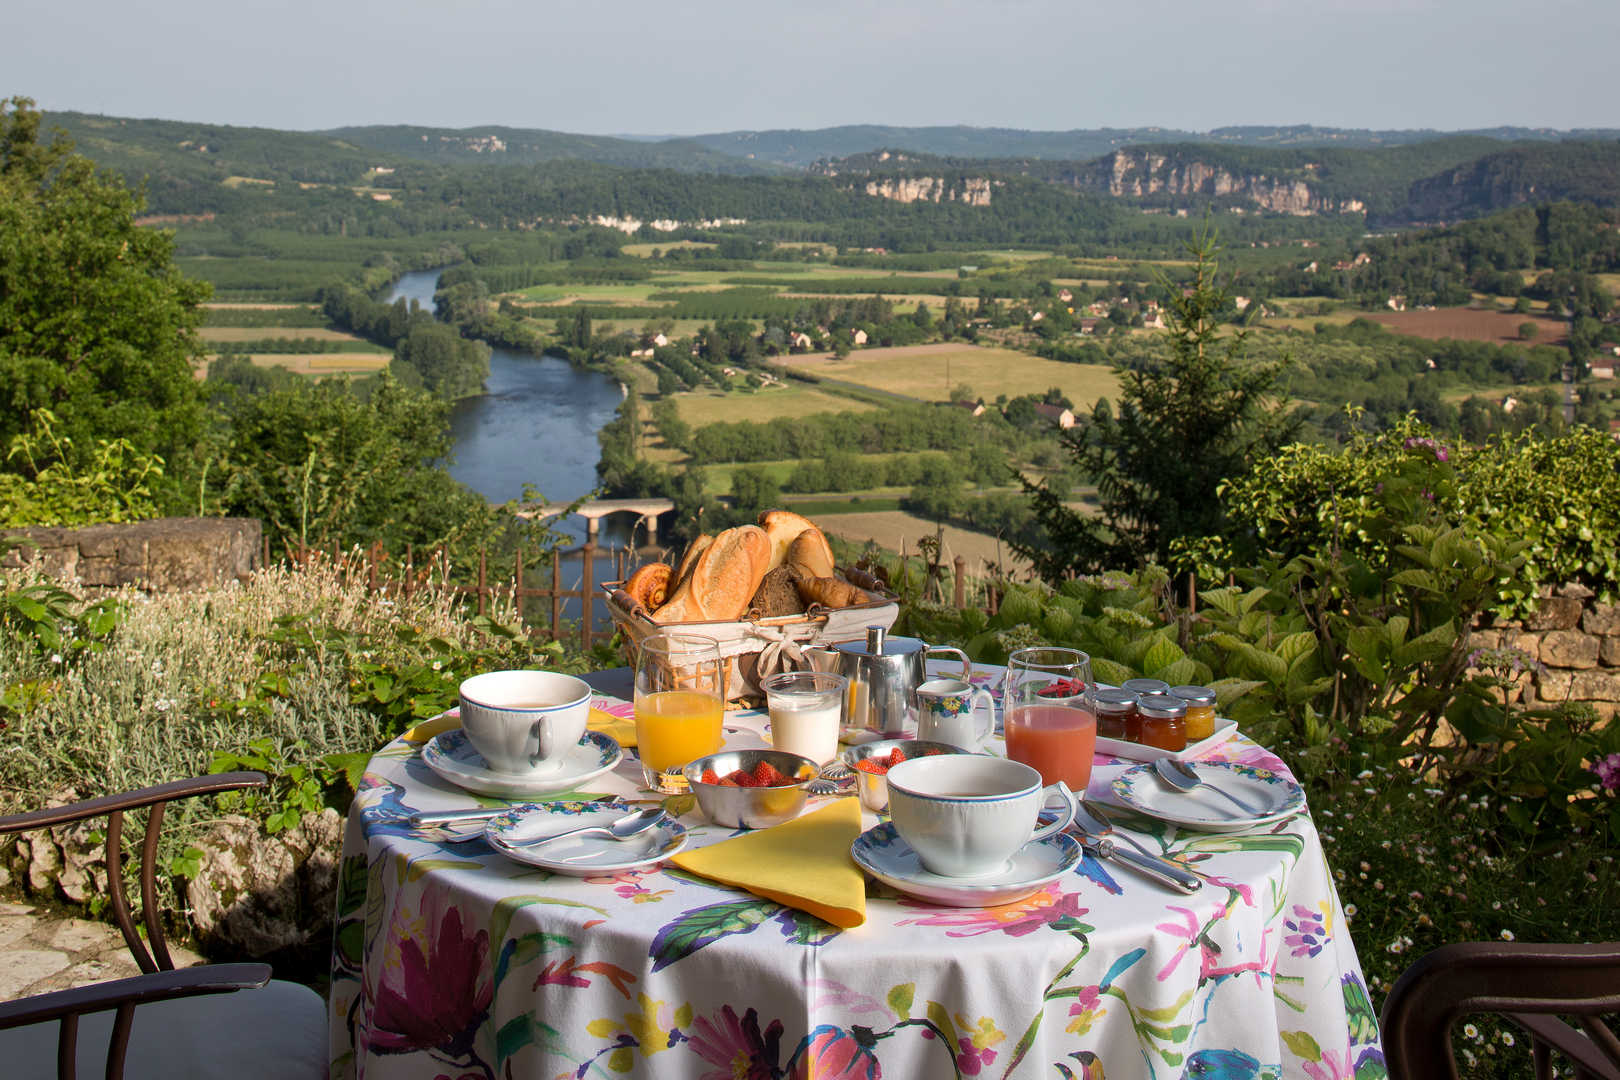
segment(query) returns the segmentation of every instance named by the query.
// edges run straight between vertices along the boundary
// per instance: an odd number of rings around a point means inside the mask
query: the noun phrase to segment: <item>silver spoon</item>
[[[621,817],[605,825],[588,825],[545,836],[522,840],[507,840],[508,845],[516,847],[532,848],[564,838],[600,834],[619,840],[629,839],[656,826],[666,819],[666,812],[661,808],[644,808]]]
[[[1247,815],[1255,817],[1263,816],[1268,812],[1244,801],[1215,785],[1205,783],[1201,777],[1184,762],[1174,758],[1164,757],[1154,761],[1154,769],[1158,776],[1171,787],[1184,792],[1202,786],[1217,793],[1236,806]]]

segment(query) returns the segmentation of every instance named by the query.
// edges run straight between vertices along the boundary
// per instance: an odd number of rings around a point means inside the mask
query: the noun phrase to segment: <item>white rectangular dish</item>
[[[1187,745],[1182,751],[1176,752],[1129,741],[1100,737],[1096,738],[1096,752],[1124,759],[1149,762],[1167,757],[1186,760],[1198,758],[1231,737],[1238,730],[1234,720],[1217,717],[1214,733],[1204,739]]]

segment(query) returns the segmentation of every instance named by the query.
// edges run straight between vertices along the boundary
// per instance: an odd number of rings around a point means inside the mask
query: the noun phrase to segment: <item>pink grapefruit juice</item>
[[[1038,769],[1044,785],[1061,781],[1077,793],[1084,793],[1090,778],[1096,738],[1096,720],[1092,712],[1070,706],[1038,704],[1019,706],[1009,711],[1005,720],[1006,751],[1009,758]]]

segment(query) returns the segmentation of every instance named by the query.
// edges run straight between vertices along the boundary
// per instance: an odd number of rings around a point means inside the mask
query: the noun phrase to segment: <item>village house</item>
[[[1615,378],[1615,369],[1613,360],[1603,359],[1605,360],[1594,360],[1589,366],[1590,377],[1594,379],[1611,380]]]
[[[973,402],[965,401],[957,401],[952,404],[968,411],[971,416],[976,418],[983,415],[985,411],[985,407],[982,401]]]
[[[1075,417],[1070,409],[1042,403],[1034,406],[1036,413],[1054,423],[1061,429],[1067,430],[1075,425]]]
[[[1161,313],[1156,308],[1143,312],[1143,327],[1150,329],[1164,329],[1166,325]]]
[[[801,331],[797,331],[789,335],[788,341],[789,347],[795,349],[808,350],[813,348],[813,339],[806,333]]]
[[[1073,295],[1069,289],[1064,288],[1058,291],[1057,296],[1058,300],[1065,303],[1072,301]]]
[[[852,331],[852,341],[855,346],[863,346],[867,344],[868,340],[868,334],[863,330],[858,328]]]
[[[1091,335],[1095,333],[1100,320],[1096,318],[1083,318],[1077,321],[1078,329],[1078,333],[1082,335]]]

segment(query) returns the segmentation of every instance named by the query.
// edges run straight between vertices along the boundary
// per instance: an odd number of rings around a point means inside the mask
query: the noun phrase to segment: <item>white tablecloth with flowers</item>
[[[401,738],[375,755],[350,813],[340,871],[330,1003],[333,1076],[441,1080],[590,1077],[734,1079],[1011,1077],[1367,1080],[1385,1075],[1376,1020],[1314,824],[1307,814],[1241,835],[1196,833],[1131,817],[1144,840],[1209,877],[1200,893],[1187,897],[1089,855],[1077,871],[1020,903],[985,910],[932,907],[869,882],[867,922],[844,932],[815,917],[672,868],[651,868],[580,880],[512,864],[482,844],[437,842],[403,822],[408,811],[470,806],[478,800],[438,779],[420,762],[420,742]],[[585,785],[586,791],[648,802],[630,753],[619,770]],[[1239,736],[1210,756],[1282,770],[1274,756]],[[766,729],[762,714],[727,716],[728,740],[746,742]],[[705,823],[695,811],[683,818],[697,846],[735,834]],[[1091,793],[1103,795],[1117,765],[1097,768]],[[593,704],[628,717],[625,701],[599,696]],[[994,683],[1001,669],[980,667],[974,682]]]

